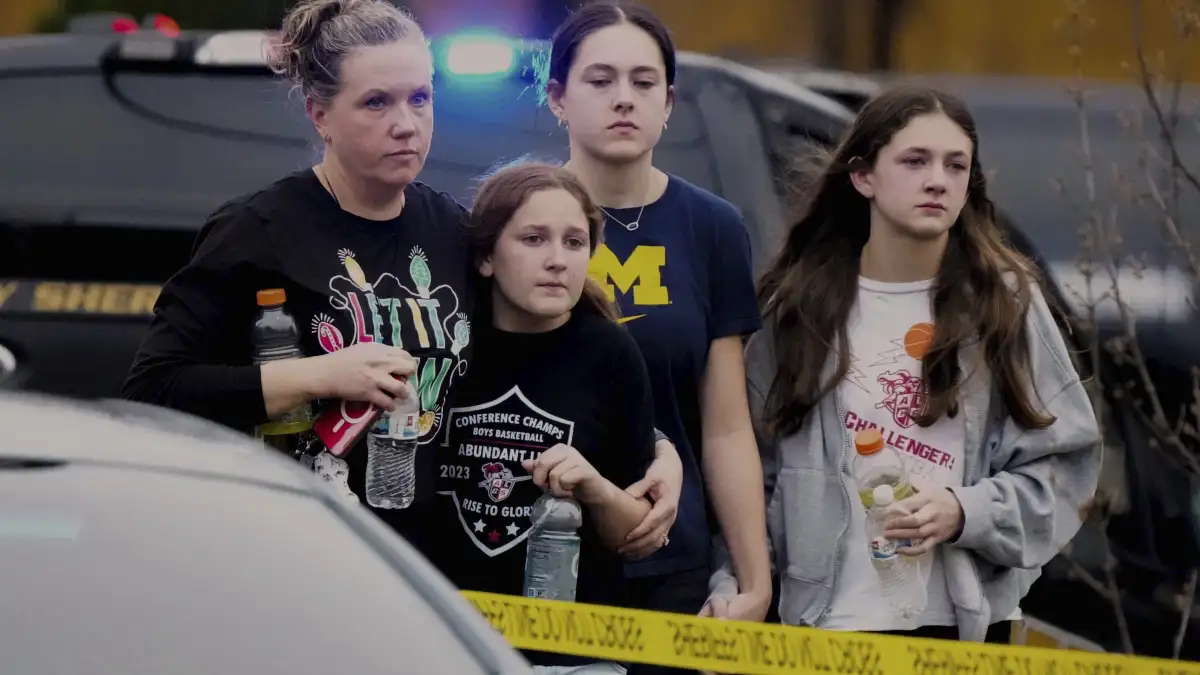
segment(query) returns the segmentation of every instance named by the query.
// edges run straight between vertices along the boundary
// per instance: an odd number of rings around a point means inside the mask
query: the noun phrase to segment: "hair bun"
[[[389,44],[409,37],[424,37],[420,27],[407,13],[388,0],[301,0],[285,17],[274,45],[268,55],[268,63],[275,74],[287,76],[308,96],[319,102],[329,102],[340,89],[339,75],[341,61],[354,50],[363,47]]]
[[[283,22],[278,41],[269,59],[269,64],[274,72],[287,77],[298,83],[302,82],[309,65],[308,61],[313,48],[320,39],[324,27],[339,16],[345,10],[346,0],[303,0],[288,13]]]

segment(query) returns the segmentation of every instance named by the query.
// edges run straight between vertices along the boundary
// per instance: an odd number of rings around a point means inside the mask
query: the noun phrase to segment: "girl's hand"
[[[557,497],[572,497],[585,504],[594,504],[604,501],[607,497],[607,489],[611,484],[600,476],[599,472],[574,448],[563,444],[558,444],[545,451],[535,459],[522,461],[523,468],[532,475],[535,484],[549,491]]]
[[[896,503],[891,509],[902,513],[890,517],[885,524],[884,536],[890,539],[907,539],[917,542],[915,546],[896,549],[899,553],[912,556],[920,555],[933,549],[936,545],[957,537],[963,525],[963,511],[958,499],[951,490],[943,488],[924,491]]]
[[[617,552],[630,559],[638,559],[652,554],[668,542],[668,535],[676,520],[683,479],[682,463],[672,446],[671,452],[660,452],[645,474],[644,478],[626,489],[627,493],[636,498],[650,497],[653,505],[646,517],[628,536],[626,541]],[[658,443],[670,445],[667,440]]]
[[[312,398],[335,398],[344,400],[366,402],[388,411],[395,408],[395,398],[406,396],[407,387],[404,381],[415,372],[415,362],[407,352],[401,349],[377,343],[364,343],[351,346],[329,354],[305,359]]]

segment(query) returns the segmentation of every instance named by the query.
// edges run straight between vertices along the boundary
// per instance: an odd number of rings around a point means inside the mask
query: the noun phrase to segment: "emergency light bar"
[[[457,76],[484,76],[501,77],[509,74],[515,65],[519,44],[512,40],[500,35],[481,32],[456,35],[445,39],[442,43],[435,43],[435,52],[440,52],[443,61],[440,65],[450,74]]]
[[[127,62],[162,62],[191,63],[197,66],[243,68],[265,67],[269,55],[277,43],[278,35],[275,31],[245,30],[175,36],[166,25],[167,30],[129,32],[123,35],[113,54],[117,60]],[[513,77],[528,78],[532,75],[539,55],[549,49],[545,43],[512,38],[497,32],[484,29],[460,32],[430,40],[436,75],[474,82],[498,81]]]

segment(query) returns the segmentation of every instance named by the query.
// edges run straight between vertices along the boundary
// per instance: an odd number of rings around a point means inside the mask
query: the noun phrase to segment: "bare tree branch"
[[[1170,122],[1164,112],[1154,88],[1155,79],[1150,70],[1146,55],[1143,37],[1144,6],[1142,0],[1132,0],[1133,12],[1133,26],[1135,38],[1134,46],[1139,72],[1138,82],[1155,117],[1160,132],[1170,151],[1172,168],[1196,190],[1200,192],[1200,182],[1195,175],[1183,162],[1179,154],[1178,145],[1175,141],[1175,125]]]
[[[1195,604],[1198,576],[1200,576],[1200,569],[1193,569],[1190,573],[1188,579],[1180,596],[1180,605],[1181,617],[1180,624],[1174,639],[1172,657],[1178,660],[1181,656],[1183,644],[1190,624],[1192,611]]]
[[[1068,15],[1062,24],[1069,32],[1074,81],[1069,91],[1077,113],[1078,151],[1083,187],[1078,211],[1081,219],[1079,269],[1086,289],[1068,289],[1086,320],[1094,377],[1089,387],[1103,431],[1109,426],[1106,405],[1120,406],[1149,437],[1149,447],[1127,447],[1126,452],[1164,452],[1193,476],[1200,475],[1200,366],[1191,367],[1191,393],[1187,401],[1164,400],[1138,336],[1139,317],[1121,285],[1130,276],[1143,281],[1148,270],[1168,273],[1162,262],[1148,260],[1145,251],[1126,252],[1121,227],[1122,214],[1119,202],[1149,203],[1161,218],[1164,242],[1179,256],[1191,277],[1200,282],[1200,259],[1194,245],[1194,224],[1180,220],[1181,190],[1200,191],[1196,173],[1184,162],[1178,141],[1179,125],[1188,123],[1182,110],[1184,61],[1182,52],[1174,53],[1169,69],[1153,62],[1144,43],[1144,0],[1131,0],[1136,87],[1142,92],[1153,128],[1144,134],[1141,113],[1121,116],[1122,127],[1142,138],[1143,147],[1134,181],[1125,180],[1118,165],[1111,168],[1118,189],[1103,192],[1098,184],[1101,159],[1094,154],[1090,114],[1081,57],[1084,32],[1095,22],[1086,13],[1088,0],[1066,0]],[[1111,605],[1123,651],[1133,652],[1134,646],[1124,608],[1124,595],[1118,581],[1119,562],[1108,538],[1109,509],[1100,507],[1088,518],[1100,533],[1103,544],[1102,574],[1093,575],[1074,558],[1070,546],[1062,554],[1071,566],[1071,578],[1080,580]],[[1195,601],[1198,571],[1190,570],[1187,584],[1171,596],[1181,619],[1174,644],[1177,659],[1186,638]],[[1200,33],[1200,0],[1188,0],[1196,10],[1177,6],[1174,16],[1180,37],[1188,41]],[[1115,304],[1117,336],[1102,342],[1097,306],[1110,302]],[[1103,504],[1105,496],[1097,492],[1097,504]],[[1065,194],[1061,181],[1055,187]],[[1200,131],[1200,120],[1191,121]]]
[[[1184,237],[1178,224],[1172,215],[1164,197],[1149,169],[1146,168],[1145,173],[1146,181],[1149,192],[1159,209],[1164,220],[1164,226],[1168,234],[1171,243],[1177,246],[1188,262],[1190,273],[1196,278],[1200,279],[1200,262],[1191,247],[1191,242]]]
[[[1106,583],[1111,592],[1110,601],[1113,605],[1114,612],[1123,649],[1126,654],[1133,654],[1135,651],[1124,608],[1121,591],[1116,578],[1116,571],[1119,563],[1108,546],[1106,539],[1104,568]]]

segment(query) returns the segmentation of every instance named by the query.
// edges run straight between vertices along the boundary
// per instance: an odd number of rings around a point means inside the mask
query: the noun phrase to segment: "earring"
[[[561,117],[557,118],[559,128],[560,127],[564,127],[566,123],[565,124],[565,120]]]
[[[326,144],[330,144],[332,143],[332,139],[331,135],[326,134],[323,138],[323,139]]]
[[[665,121],[664,120],[663,129],[664,131],[668,129],[668,123]]]

